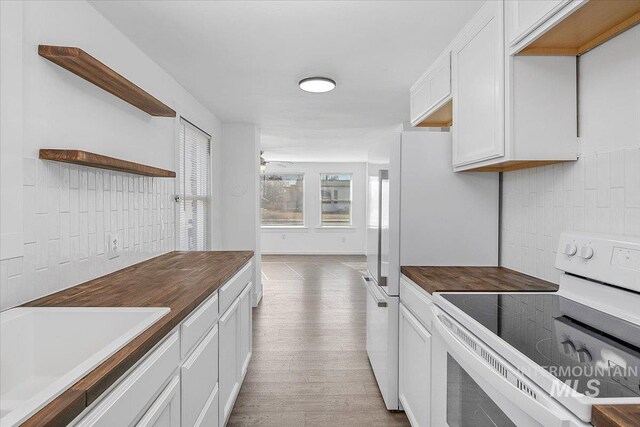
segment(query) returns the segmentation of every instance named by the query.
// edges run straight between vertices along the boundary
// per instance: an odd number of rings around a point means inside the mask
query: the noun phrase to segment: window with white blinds
[[[179,250],[188,251],[209,249],[210,185],[209,179],[210,175],[210,149],[211,137],[184,119],[181,119],[180,126],[179,144],[178,203],[178,220],[179,234],[178,238]]]

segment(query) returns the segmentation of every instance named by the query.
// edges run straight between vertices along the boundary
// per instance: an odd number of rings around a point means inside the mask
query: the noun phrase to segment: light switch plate
[[[107,242],[108,246],[107,251],[107,255],[108,259],[112,259],[118,257],[120,254],[120,246],[119,237],[117,233],[109,233]]]

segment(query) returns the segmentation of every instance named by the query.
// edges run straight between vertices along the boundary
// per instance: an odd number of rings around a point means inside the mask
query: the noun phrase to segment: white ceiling
[[[408,89],[478,9],[482,1],[91,1],[92,5],[223,121],[256,123],[262,131],[262,143],[266,159],[300,161],[363,161],[370,145],[392,136],[394,127],[408,119]],[[338,88],[327,94],[310,94],[301,91],[296,84],[300,79],[315,75],[327,76],[336,80]]]

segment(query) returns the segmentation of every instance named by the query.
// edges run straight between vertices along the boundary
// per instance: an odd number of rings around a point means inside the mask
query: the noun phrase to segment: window
[[[304,174],[269,173],[261,174],[261,222],[262,226],[304,226]]]
[[[210,185],[209,181],[210,173],[210,145],[211,137],[184,119],[181,119],[179,141],[179,149],[178,196],[176,200],[179,202],[178,224],[179,230],[178,242],[179,250],[207,250],[209,246],[209,233]]]
[[[351,225],[352,221],[351,215],[352,211],[352,174],[321,174],[320,179],[321,219],[321,226],[347,226]]]

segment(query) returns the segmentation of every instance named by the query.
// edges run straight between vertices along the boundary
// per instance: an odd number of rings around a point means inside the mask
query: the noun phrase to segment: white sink
[[[81,308],[54,307],[48,308],[15,308],[0,313],[0,426],[5,427],[17,425],[36,412],[169,312],[170,308],[101,308],[95,307]]]

